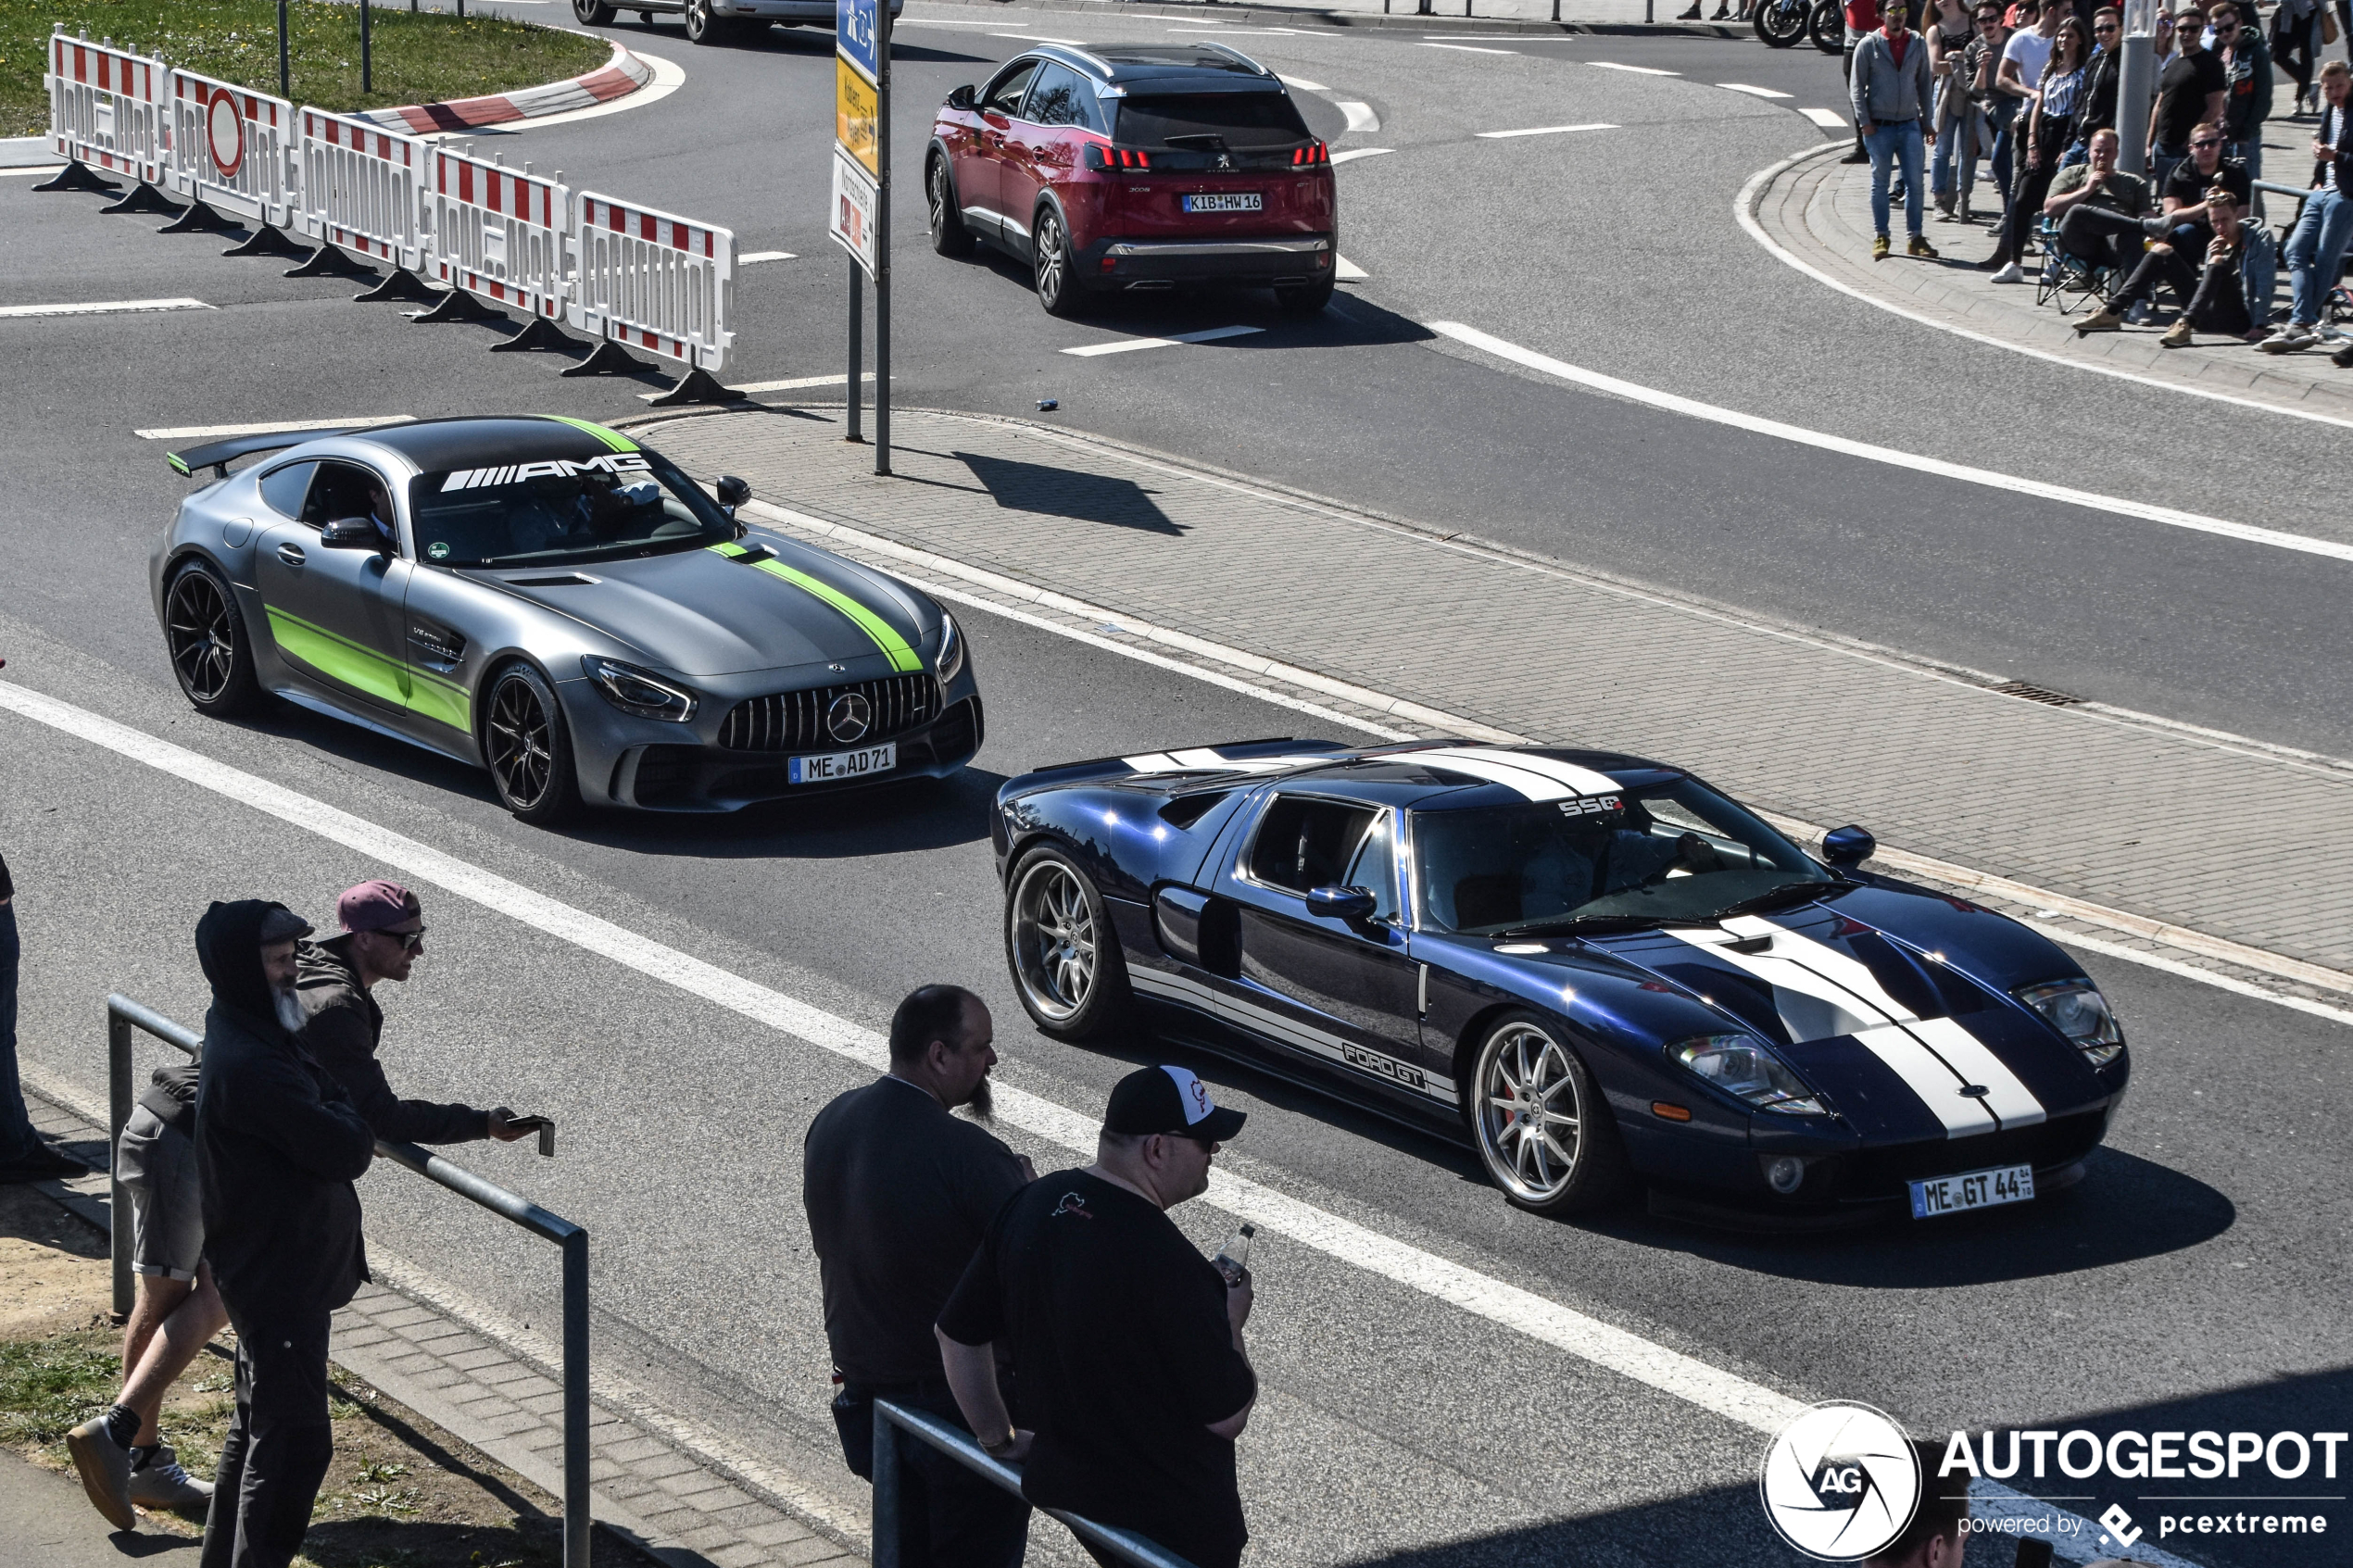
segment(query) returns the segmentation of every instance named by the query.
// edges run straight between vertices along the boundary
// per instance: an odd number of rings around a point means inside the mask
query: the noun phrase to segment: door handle
[[[276,552],[279,558],[289,566],[299,567],[305,564],[307,558],[303,549],[295,544],[286,543],[279,546]]]

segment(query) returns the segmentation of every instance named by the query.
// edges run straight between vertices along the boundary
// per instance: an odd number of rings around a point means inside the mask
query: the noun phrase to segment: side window
[[[258,483],[258,489],[264,502],[271,509],[286,518],[299,518],[302,514],[303,500],[316,465],[312,462],[298,462],[283,466],[262,475]]]
[[[1281,796],[1266,809],[1252,843],[1248,868],[1251,876],[1263,884],[1302,894],[1315,887],[1343,884],[1378,814],[1372,808],[1333,801]]]
[[[321,528],[329,521],[347,518],[375,518],[382,525],[394,523],[394,510],[385,483],[373,470],[353,463],[321,461],[299,516],[301,522]]]
[[[1060,63],[1050,61],[1042,64],[1020,118],[1042,126],[1088,126],[1088,107],[1093,96],[1092,88],[1075,71]]]
[[[983,110],[1010,118],[1016,114],[1024,96],[1040,63],[1035,60],[1019,61],[989,85],[982,96],[980,106]]]
[[[1393,836],[1393,812],[1378,812],[1369,830],[1364,834],[1343,876],[1344,884],[1371,891],[1376,898],[1375,919],[1393,920],[1399,917],[1395,846]]]

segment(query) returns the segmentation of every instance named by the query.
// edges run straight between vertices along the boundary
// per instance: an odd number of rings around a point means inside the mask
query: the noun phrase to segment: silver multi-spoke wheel
[[[1476,1055],[1470,1087],[1469,1121],[1482,1162],[1516,1204],[1541,1212],[1559,1213],[1589,1208],[1615,1195],[1624,1170],[1624,1156],[1589,1070],[1555,1027],[1533,1015],[1516,1013],[1491,1024]]]
[[[1088,897],[1075,872],[1057,859],[1041,859],[1028,868],[1015,892],[1013,915],[1013,940],[1015,975],[1036,1009],[1056,1022],[1065,1021],[1082,1010],[1093,993],[1098,966],[1098,935]]]
[[[1076,296],[1076,283],[1071,274],[1066,231],[1058,214],[1050,208],[1038,214],[1034,233],[1036,288],[1042,306],[1050,314],[1062,315],[1069,313]]]

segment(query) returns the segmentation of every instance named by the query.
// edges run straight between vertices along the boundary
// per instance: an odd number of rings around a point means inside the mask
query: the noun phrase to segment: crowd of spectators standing
[[[1845,70],[1856,139],[1846,162],[1869,164],[1874,259],[1891,256],[1894,206],[1903,203],[1909,257],[1939,258],[1922,223],[1930,203],[1941,223],[1993,222],[1995,246],[1977,266],[2002,285],[2030,282],[2026,259],[2039,250],[2038,273],[2070,269],[2101,302],[2074,325],[2078,333],[2113,332],[2148,318],[2164,291],[2179,307],[2162,345],[2186,347],[2199,332],[2237,339],[2279,355],[2322,344],[2324,316],[2353,238],[2353,117],[2347,110],[2353,69],[2322,52],[2353,33],[2353,0],[2283,0],[2267,23],[2252,0],[2213,0],[2156,14],[2156,94],[2145,125],[2146,177],[2119,169],[2121,13],[2095,0],[1934,0],[1918,31],[1906,0],[1847,0]],[[2284,238],[2263,227],[2263,137],[2277,103],[2275,67],[2294,85],[2288,117],[2313,120],[2309,177],[2292,182],[2305,193]],[[2281,270],[2289,275],[2285,320],[2273,302]],[[2336,365],[2353,370],[2353,341],[2331,355]],[[1985,205],[1980,181],[1991,180],[1994,200]]]

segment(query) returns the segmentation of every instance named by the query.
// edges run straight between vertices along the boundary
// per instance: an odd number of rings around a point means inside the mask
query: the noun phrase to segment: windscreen
[[[1679,779],[1621,794],[1482,809],[1416,812],[1412,822],[1413,853],[1423,909],[1432,924],[1466,934],[1491,935],[1517,928],[1629,922],[1698,922],[1788,888],[1822,890],[1835,880],[1768,824],[1693,780]]]
[[[1244,151],[1290,147],[1310,139],[1306,129],[1289,95],[1278,91],[1139,95],[1121,99],[1114,141],[1119,144],[1151,150],[1176,148],[1191,151]]]
[[[485,567],[580,563],[704,546],[734,539],[734,521],[670,463],[651,453],[609,453],[583,460],[552,459],[423,474],[412,483],[411,509],[418,549],[424,562],[449,567]]]

